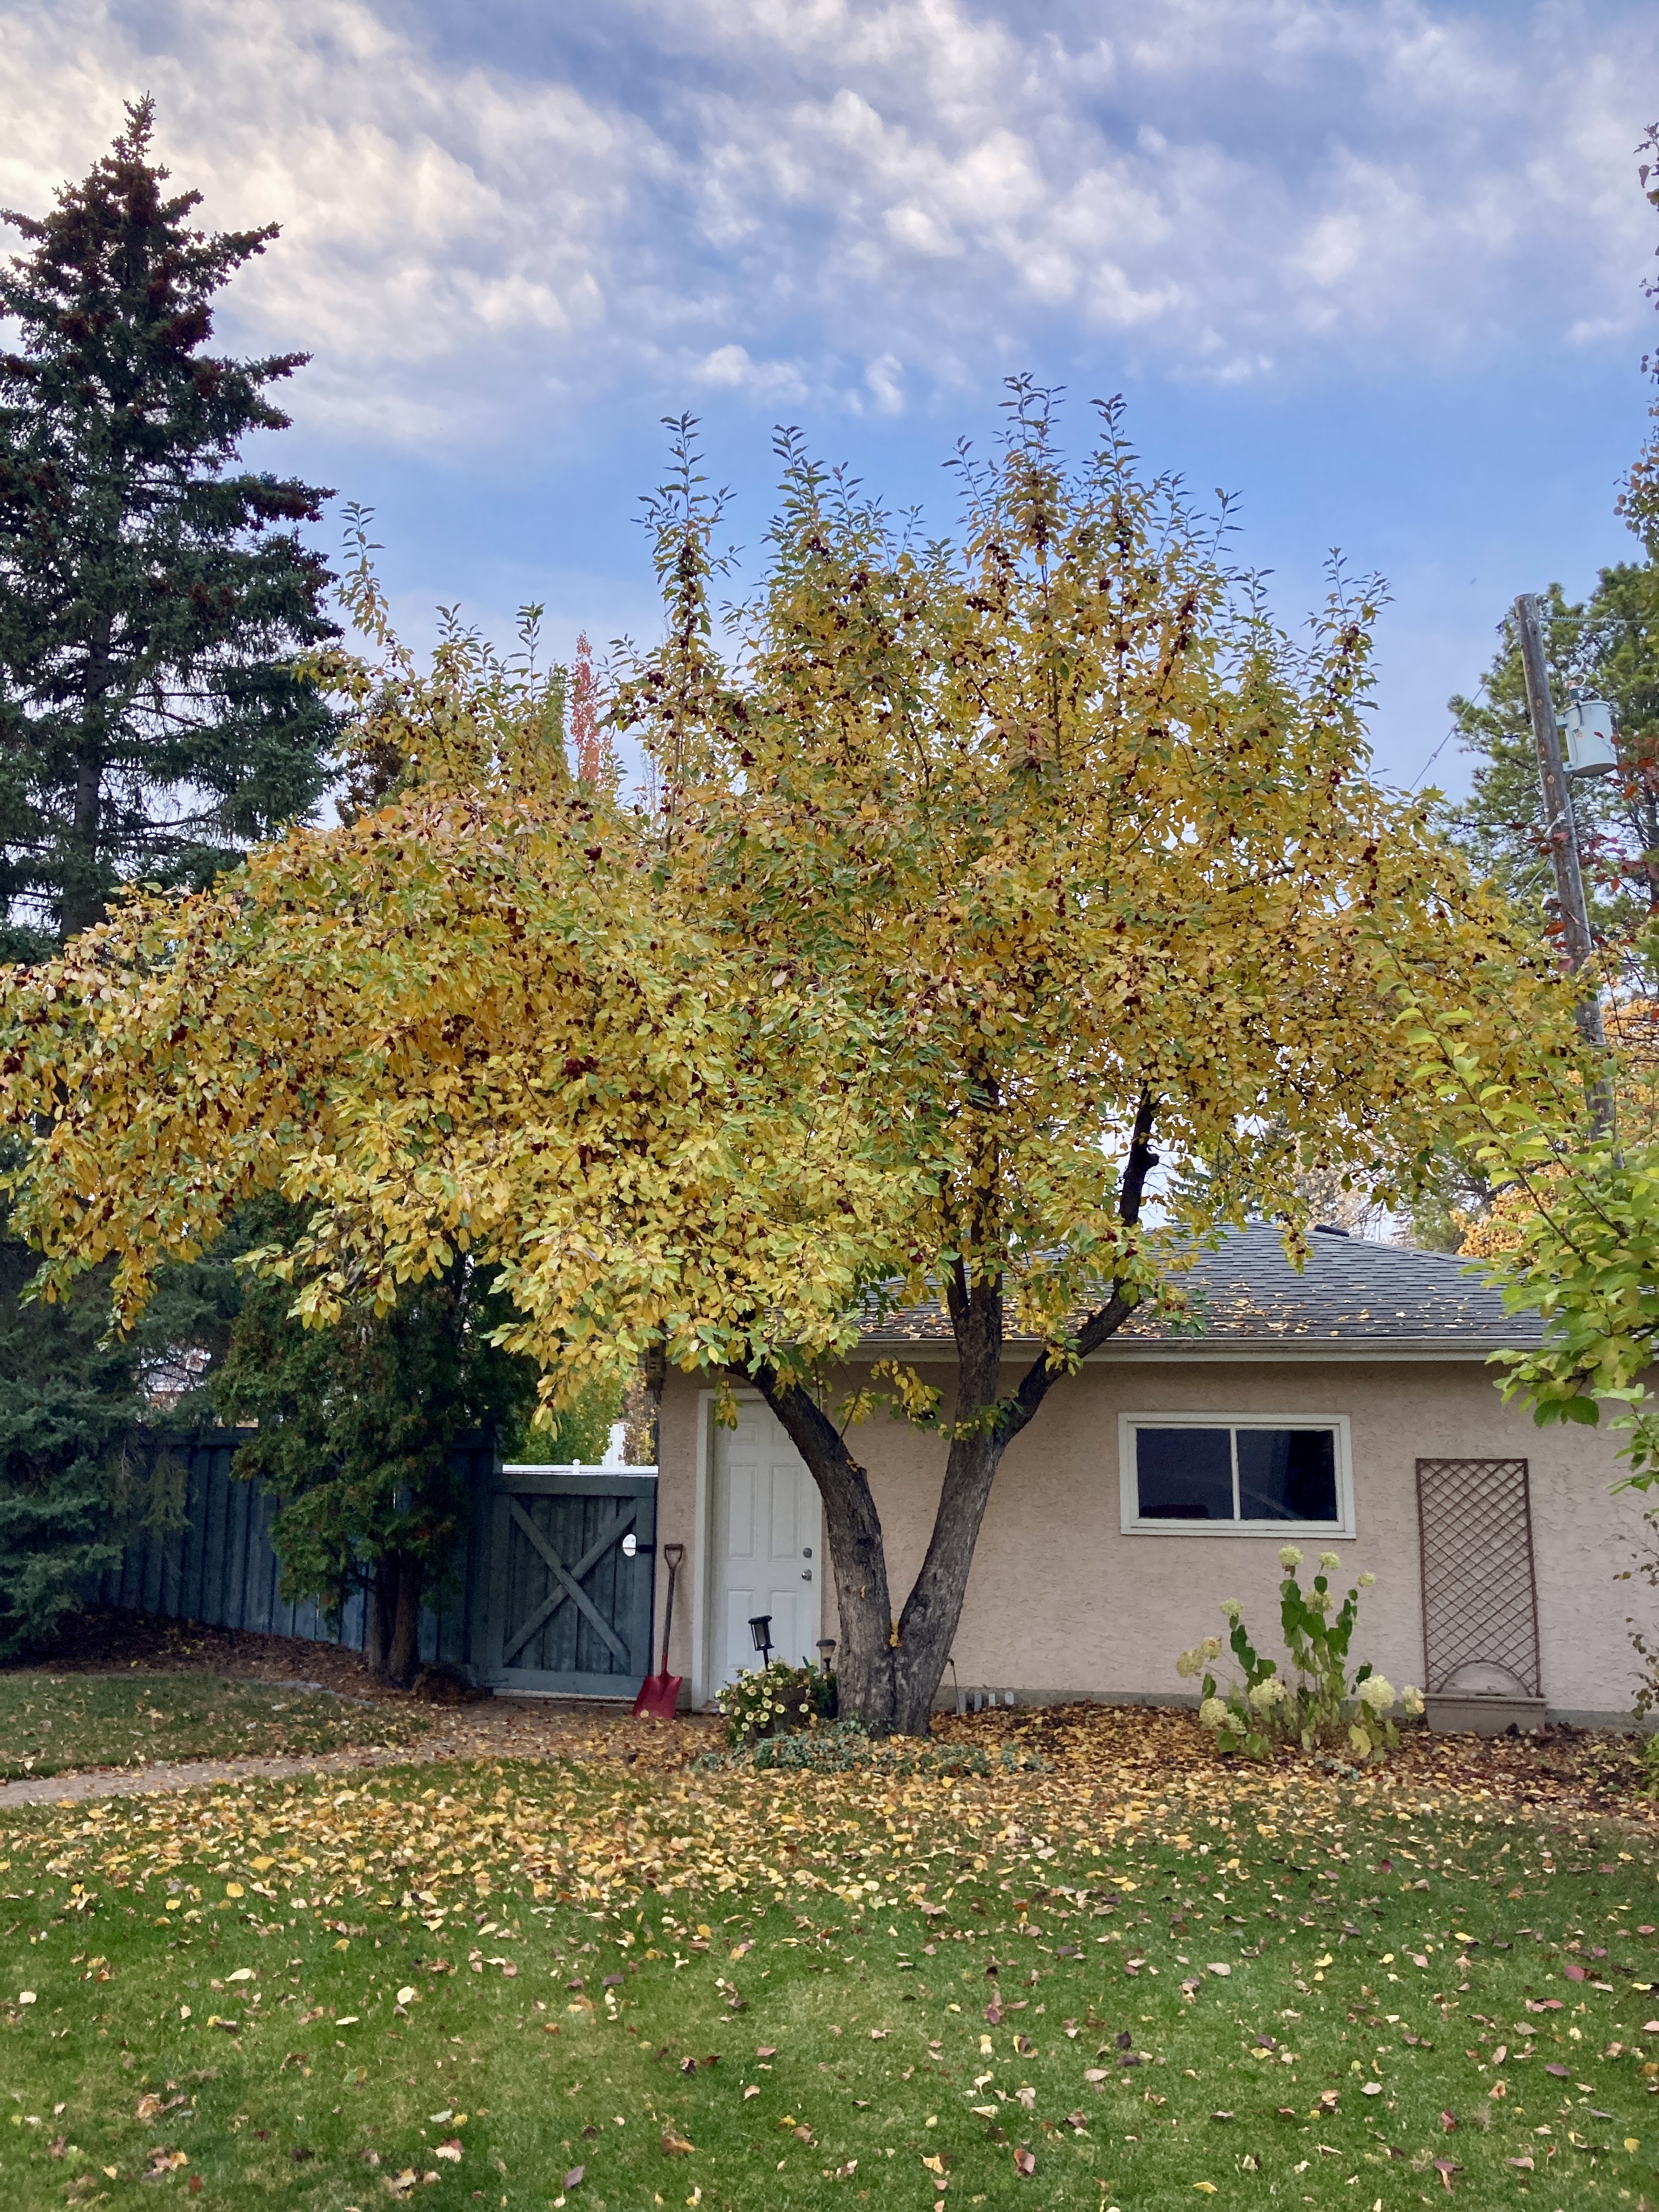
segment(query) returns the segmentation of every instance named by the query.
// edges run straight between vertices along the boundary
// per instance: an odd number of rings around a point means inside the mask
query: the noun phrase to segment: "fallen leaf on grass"
[[[1437,2172],[1447,2192],[1451,2193],[1453,2186],[1451,2174],[1462,2170],[1457,2162],[1444,2158],[1433,2162],[1434,2170]]]
[[[1201,2180],[1192,2185],[1195,2190],[1207,2194],[1217,2194],[1217,2185],[1208,2180]]]
[[[1036,2161],[1034,2152],[1024,2145],[1015,2148],[1013,2154],[1013,2164],[1017,2174],[1023,2178],[1031,2178],[1035,2172]]]
[[[1535,2170],[1534,2160],[1528,2154],[1505,2159],[1504,2163],[1511,2168],[1529,2172]]]
[[[585,2176],[585,2166],[577,2165],[564,2174],[561,2186],[568,2191],[580,2185]]]
[[[744,2087],[742,2094],[744,2100],[757,2096],[761,2094],[759,2085],[750,2085]]]
[[[441,2160],[458,2164],[462,2160],[463,2147],[459,2138],[452,2137],[441,2142],[436,2146],[434,2155]]]
[[[407,2197],[417,2185],[418,2176],[412,2168],[405,2168],[397,2177],[383,2177],[383,2185],[388,2193],[398,2198]]]
[[[1212,1975],[1223,1978],[1231,1977],[1231,1968],[1230,1965],[1219,1962],[1211,1962],[1206,1965],[1206,1971]]]
[[[684,2154],[692,2153],[696,2148],[690,2141],[677,2133],[670,2127],[665,2127],[661,2138],[661,2148],[665,2154]]]

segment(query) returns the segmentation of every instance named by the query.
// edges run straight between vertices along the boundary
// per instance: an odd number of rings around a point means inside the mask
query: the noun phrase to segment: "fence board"
[[[89,1594],[104,1603],[152,1614],[363,1649],[368,1611],[362,1591],[354,1591],[343,1609],[339,1632],[331,1632],[315,1600],[284,1601],[280,1595],[280,1565],[270,1534],[277,1500],[260,1485],[234,1480],[230,1467],[236,1447],[251,1431],[216,1431],[198,1437],[188,1454],[185,1528],[161,1538],[147,1530],[136,1531],[119,1565],[106,1571]],[[469,1526],[435,1607],[422,1608],[418,1644],[422,1661],[470,1664],[484,1603],[476,1589],[488,1550],[487,1535]],[[496,1463],[494,1450],[482,1437],[463,1440],[453,1462],[486,1513]]]

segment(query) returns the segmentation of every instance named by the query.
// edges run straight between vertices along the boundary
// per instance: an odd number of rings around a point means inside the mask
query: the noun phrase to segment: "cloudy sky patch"
[[[221,226],[280,221],[283,240],[239,282],[223,327],[238,345],[312,349],[286,451],[378,508],[398,587],[504,610],[516,591],[599,631],[647,617],[645,553],[621,521],[660,462],[659,415],[706,410],[720,472],[759,502],[774,420],[800,420],[820,447],[939,503],[937,466],[958,430],[986,431],[1001,375],[1027,367],[1086,396],[1125,389],[1153,459],[1243,489],[1268,559],[1299,592],[1333,539],[1395,575],[1378,730],[1401,771],[1454,682],[1471,682],[1512,592],[1622,555],[1613,481],[1640,437],[1651,310],[1639,295],[1659,231],[1635,184],[1633,145],[1659,101],[1659,10],[1620,1],[1178,0],[969,5],[963,0],[0,0],[0,201],[36,210],[114,134],[124,99],[154,91],[165,156]]]

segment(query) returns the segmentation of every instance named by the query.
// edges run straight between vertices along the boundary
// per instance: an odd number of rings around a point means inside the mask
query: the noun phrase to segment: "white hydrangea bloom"
[[[1328,1612],[1334,1601],[1332,1593],[1328,1590],[1310,1589],[1306,1594],[1306,1601],[1311,1608],[1322,1613]]]
[[[1207,1661],[1216,1659],[1219,1655],[1222,1649],[1221,1638],[1212,1636],[1206,1638],[1199,1648],[1204,1658]]]
[[[1408,1717],[1414,1718],[1420,1717],[1425,1709],[1423,1693],[1419,1688],[1407,1685],[1400,1694],[1403,1713]]]
[[[1358,1576],[1358,1586],[1363,1589],[1369,1589],[1374,1586],[1376,1579],[1374,1572],[1365,1571]]]
[[[1176,1659],[1176,1670],[1178,1675],[1184,1679],[1194,1678],[1202,1671],[1204,1662],[1201,1650],[1195,1647],[1182,1651]]]
[[[1264,1715],[1288,1700],[1289,1692],[1284,1681],[1279,1676],[1269,1676],[1255,1685],[1249,1693],[1249,1702],[1258,1713]]]
[[[1339,1569],[1341,1563],[1339,1555],[1330,1550],[1321,1553],[1319,1559],[1319,1565],[1322,1570],[1328,1572]]]
[[[1287,1571],[1294,1570],[1303,1563],[1304,1555],[1299,1548],[1292,1545],[1288,1545],[1280,1548],[1279,1557],[1280,1566]]]
[[[1231,1599],[1220,1601],[1219,1608],[1227,1618],[1235,1621],[1241,1616],[1243,1610],[1242,1602]]]
[[[1395,1702],[1395,1693],[1392,1686],[1380,1674],[1373,1674],[1359,1687],[1358,1695],[1360,1699],[1373,1713],[1380,1715],[1387,1711]]]
[[[1221,1698],[1212,1697],[1204,1700],[1200,1705],[1199,1715],[1200,1724],[1207,1729],[1218,1730],[1227,1723],[1231,1717],[1227,1704]]]

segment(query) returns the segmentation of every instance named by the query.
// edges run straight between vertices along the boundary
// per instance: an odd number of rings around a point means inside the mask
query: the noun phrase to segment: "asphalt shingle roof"
[[[1540,1334],[1535,1317],[1506,1316],[1499,1293],[1486,1288],[1458,1257],[1315,1231],[1304,1268],[1298,1273],[1285,1258],[1280,1231],[1269,1224],[1230,1233],[1217,1250],[1200,1258],[1187,1278],[1206,1324],[1200,1336],[1171,1328],[1153,1317],[1130,1321],[1113,1341],[1125,1347],[1158,1344],[1201,1350],[1211,1346],[1360,1346],[1376,1352],[1441,1349],[1477,1355],[1499,1347],[1531,1346]],[[867,1340],[921,1343],[950,1340],[949,1321],[937,1301],[892,1316]]]

